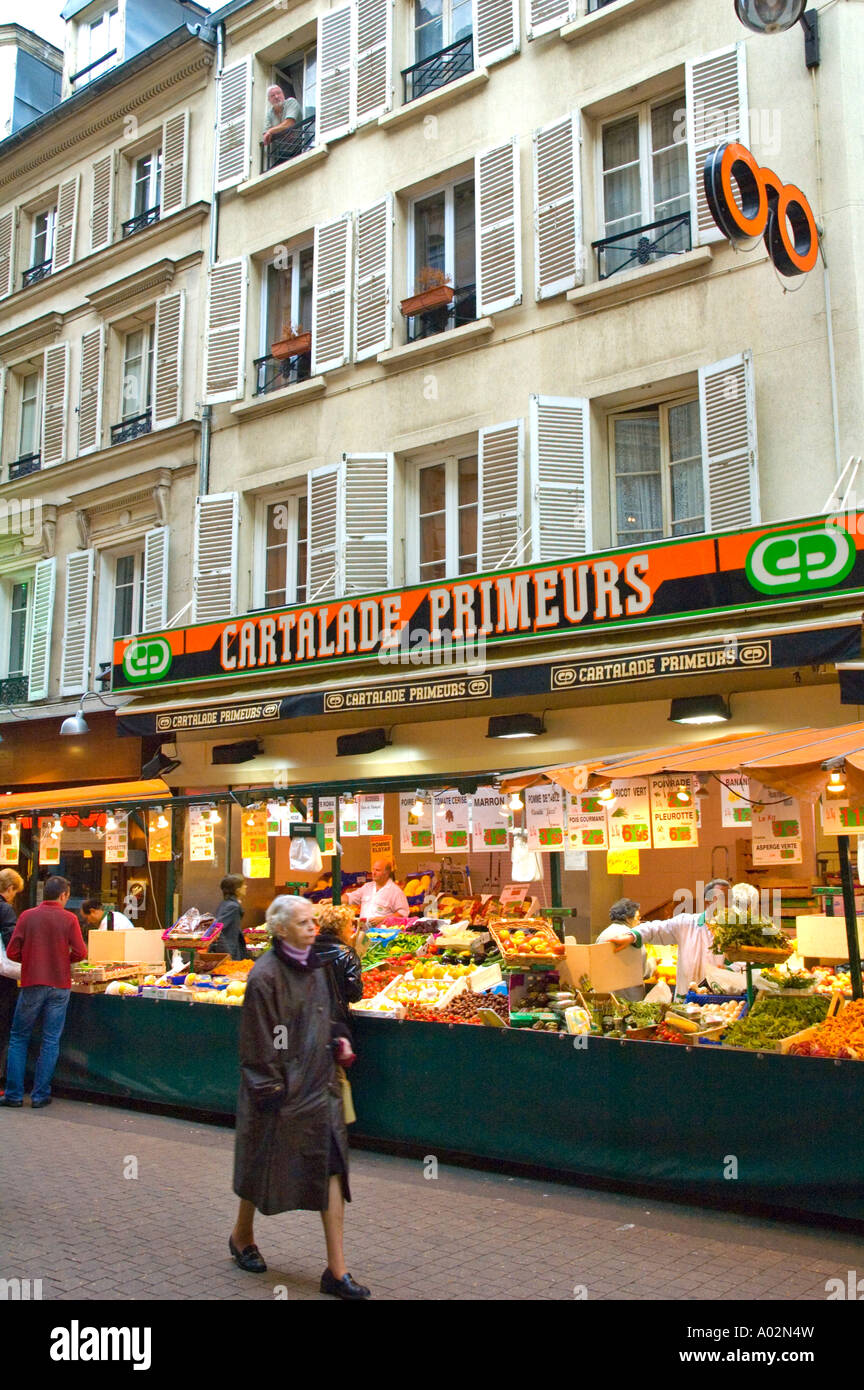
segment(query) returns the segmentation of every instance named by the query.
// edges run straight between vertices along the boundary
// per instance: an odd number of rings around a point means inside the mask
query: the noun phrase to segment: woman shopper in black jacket
[[[0,934],[5,949],[9,945],[17,920],[17,913],[13,906],[14,899],[23,890],[24,882],[15,869],[5,868],[0,871]],[[5,1077],[6,1054],[13,1016],[16,1008],[18,990],[16,980],[0,976],[0,1077]]]
[[[241,960],[250,958],[242,931],[243,903],[246,892],[246,884],[242,875],[228,874],[221,880],[220,887],[223,894],[223,900],[216,914],[216,920],[222,924],[222,931],[210,946],[213,952],[228,953],[233,960]]]
[[[345,1025],[350,1035],[350,1019],[349,1004],[361,1000],[363,992],[360,950],[364,949],[362,931],[354,932],[355,918],[349,907],[325,904],[317,912],[318,933],[313,948],[317,958],[325,968],[332,1002],[332,1017]]]

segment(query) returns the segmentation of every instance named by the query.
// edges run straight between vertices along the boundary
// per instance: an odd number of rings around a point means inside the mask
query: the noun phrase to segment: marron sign
[[[808,272],[815,266],[818,255],[818,231],[812,210],[804,193],[795,185],[783,183],[772,170],[759,166],[751,152],[742,143],[723,143],[707,157],[704,168],[704,186],[710,210],[716,224],[727,239],[743,249],[751,249],[761,237],[777,270],[787,278]]]

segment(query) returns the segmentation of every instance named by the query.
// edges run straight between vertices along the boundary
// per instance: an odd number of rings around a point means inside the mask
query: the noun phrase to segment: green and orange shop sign
[[[461,652],[469,662],[499,644],[620,632],[675,619],[732,615],[820,597],[864,595],[864,514],[853,513],[828,521],[823,517],[769,527],[648,544],[637,549],[609,551],[565,561],[467,577],[437,585],[293,607],[155,633],[114,643],[113,690],[126,690],[315,670],[328,666],[376,660],[397,675],[400,666],[412,666],[412,652],[446,650],[455,659]]]

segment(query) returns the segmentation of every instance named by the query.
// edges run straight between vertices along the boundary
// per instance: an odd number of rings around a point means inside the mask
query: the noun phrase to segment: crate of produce
[[[748,1015],[730,1027],[722,1042],[722,1046],[755,1051],[780,1052],[782,1042],[823,1021],[837,1006],[834,999],[815,994],[801,997],[766,995],[757,1000]]]
[[[385,998],[404,1005],[415,1003],[437,1010],[446,1007],[450,1000],[465,989],[467,981],[461,967],[454,967],[438,976],[416,976],[410,971],[393,979],[376,998],[380,999]]]
[[[196,951],[194,962],[194,972],[214,974],[221,967],[232,960],[227,953]]]
[[[803,1044],[812,1042],[817,1038],[822,1028],[822,1023],[837,1018],[843,1009],[849,1007],[841,993],[835,993],[830,996],[828,1008],[825,1018],[821,1023],[814,1024],[780,1041],[778,1050],[785,1055],[794,1051]],[[864,1056],[864,1047],[862,1047],[862,1056]]]
[[[547,920],[543,918],[526,918],[515,924],[505,919],[499,918],[489,922],[489,931],[504,959],[505,967],[517,969],[548,968],[563,960],[565,953],[564,944],[559,941]]]
[[[92,985],[110,982],[115,979],[137,979],[150,972],[150,966],[146,964],[136,964],[112,962],[104,962],[94,963],[88,960],[74,965],[71,972],[73,984]]]

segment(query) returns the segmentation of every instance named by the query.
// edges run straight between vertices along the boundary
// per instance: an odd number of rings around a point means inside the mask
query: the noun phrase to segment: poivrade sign
[[[752,249],[761,237],[777,270],[787,278],[811,271],[816,264],[819,242],[815,219],[807,198],[797,186],[783,183],[772,170],[759,166],[751,152],[743,144],[726,142],[717,147],[706,159],[703,172],[705,192],[714,221],[727,239],[743,249]]]
[[[298,672],[377,660],[399,688],[400,667],[391,660],[391,651],[415,647],[477,652],[504,643],[559,640],[588,632],[608,634],[666,621],[747,612],[811,599],[864,594],[864,514],[848,513],[842,527],[819,518],[725,534],[690,537],[539,566],[462,578],[442,584],[256,614],[117,641],[114,651],[113,688],[130,690],[205,680],[231,680],[265,674]],[[474,678],[485,690],[488,676]]]

